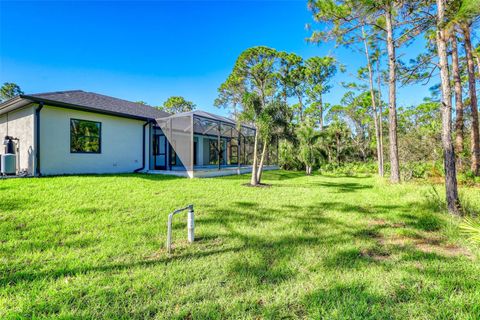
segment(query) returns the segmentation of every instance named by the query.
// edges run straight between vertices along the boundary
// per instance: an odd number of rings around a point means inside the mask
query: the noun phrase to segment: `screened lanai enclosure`
[[[156,119],[156,124],[152,129],[152,148],[150,166],[150,170],[178,172],[191,177],[201,174],[220,172],[227,174],[242,173],[250,171],[253,161],[255,128],[247,125],[238,125],[234,120],[202,111],[197,110],[178,114],[165,118]],[[278,164],[278,144],[275,142],[270,145],[265,161],[267,168]]]

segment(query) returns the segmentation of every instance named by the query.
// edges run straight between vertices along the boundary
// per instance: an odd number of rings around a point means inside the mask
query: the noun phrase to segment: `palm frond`
[[[466,217],[468,218],[465,218],[463,223],[460,226],[461,231],[462,229],[462,233],[469,237],[470,240],[475,243],[480,244],[480,221],[477,221],[471,218]]]

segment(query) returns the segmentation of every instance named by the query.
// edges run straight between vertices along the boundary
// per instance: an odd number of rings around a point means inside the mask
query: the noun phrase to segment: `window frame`
[[[74,118],[70,118],[70,153],[73,154],[101,154],[102,152],[102,122],[98,121],[89,120]],[[73,151],[72,148],[73,137],[72,130],[72,122],[75,121],[79,121],[88,122],[92,123],[99,124],[99,132],[98,136],[99,144],[99,150],[97,151]]]

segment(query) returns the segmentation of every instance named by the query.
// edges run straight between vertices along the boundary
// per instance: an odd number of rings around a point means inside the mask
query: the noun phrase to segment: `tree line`
[[[305,60],[293,53],[282,52],[265,46],[260,46],[247,49],[238,58],[231,73],[218,89],[218,97],[215,101],[215,105],[230,108],[233,115],[237,120],[254,124],[257,129],[254,138],[253,168],[250,184],[255,186],[261,184],[263,165],[269,146],[274,138],[289,141],[296,141],[295,136],[300,132],[295,129],[305,123],[318,126],[322,130],[324,125],[324,114],[329,105],[323,102],[323,96],[331,89],[330,80],[339,68],[338,63],[333,57],[313,57]],[[302,145],[302,154],[304,159],[313,158],[314,147]]]
[[[400,182],[405,164],[440,160],[446,187],[446,199],[449,213],[461,214],[457,183],[457,171],[464,171],[476,176],[480,175],[480,157],[477,88],[480,49],[471,42],[480,11],[480,0],[375,1],[369,0],[310,0],[307,6],[317,24],[310,26],[311,34],[308,40],[312,43],[334,41],[337,46],[344,46],[361,52],[365,59],[365,65],[358,70],[355,81],[340,84],[347,90],[339,105],[324,103],[324,96],[331,88],[331,77],[345,68],[332,56],[304,59],[292,53],[280,52],[268,47],[249,48],[240,55],[225,82],[220,86],[215,105],[229,107],[234,117],[254,124],[257,128],[254,145],[260,143],[264,149],[274,137],[283,139],[280,151],[285,167],[302,168],[309,174],[321,163],[343,163],[356,160],[366,162],[375,159],[379,176],[388,170],[392,184]],[[397,87],[433,81],[432,95],[416,107],[397,107]],[[426,49],[408,62],[401,60],[398,53],[400,48],[407,47],[422,36]],[[255,154],[251,184],[256,185],[261,182],[262,159],[266,151],[258,150],[259,155]],[[389,94],[382,98],[384,87]]]

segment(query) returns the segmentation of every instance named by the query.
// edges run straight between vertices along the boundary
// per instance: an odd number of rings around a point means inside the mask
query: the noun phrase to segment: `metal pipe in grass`
[[[170,255],[171,252],[172,238],[172,228],[173,216],[182,212],[188,210],[187,218],[188,242],[193,244],[194,240],[194,212],[193,205],[189,205],[183,208],[179,209],[178,209],[169,214],[168,218],[167,227],[167,241],[166,243],[167,251]]]

